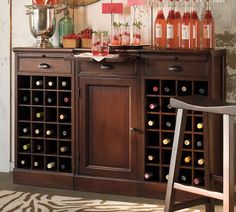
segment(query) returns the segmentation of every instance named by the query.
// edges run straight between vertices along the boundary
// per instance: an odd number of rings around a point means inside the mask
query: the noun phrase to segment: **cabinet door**
[[[138,96],[140,92],[139,81],[135,79],[97,78],[81,77],[79,81],[80,85],[80,99],[79,104],[80,118],[79,116],[80,124],[79,149],[80,155],[79,174],[85,175],[111,177],[122,178],[135,178],[137,174],[139,137],[140,119],[140,112]]]

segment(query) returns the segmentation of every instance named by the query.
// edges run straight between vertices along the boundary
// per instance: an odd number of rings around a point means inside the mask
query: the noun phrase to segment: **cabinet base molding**
[[[30,171],[19,169],[14,169],[13,172],[13,183],[17,184],[21,184],[37,186],[47,187],[65,189],[73,189],[73,176],[72,174],[62,173],[48,173],[37,171]]]
[[[74,189],[76,190],[88,192],[104,193],[109,194],[134,196],[141,197],[159,199],[164,199],[165,197],[166,184],[162,183],[163,184],[143,181],[127,180],[115,178],[103,178],[80,175],[80,176],[76,175],[74,179]],[[197,197],[196,195],[192,194],[187,194],[184,192],[179,192],[178,190],[177,201],[182,201],[196,199]]]

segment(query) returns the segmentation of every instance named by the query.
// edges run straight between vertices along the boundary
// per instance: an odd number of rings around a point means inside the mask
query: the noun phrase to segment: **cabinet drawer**
[[[135,59],[134,61],[128,62],[129,61],[123,62],[100,62],[100,63],[92,61],[80,61],[79,67],[80,73],[81,74],[85,74],[94,75],[92,74],[101,75],[107,75],[105,76],[112,75],[137,75],[137,62]]]
[[[20,58],[19,61],[19,71],[23,72],[27,72],[54,73],[71,73],[71,63],[68,61],[66,61],[62,58]]]
[[[156,59],[146,59],[145,62],[145,75],[150,76],[158,75],[159,76],[173,76],[194,77],[207,77],[208,75],[207,61],[205,57],[201,57],[203,58],[188,59],[190,58],[176,58],[172,60],[169,60],[165,58],[161,59],[160,58]]]

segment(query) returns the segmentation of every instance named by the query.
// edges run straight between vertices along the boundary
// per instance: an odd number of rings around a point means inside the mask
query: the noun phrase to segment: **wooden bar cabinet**
[[[13,175],[15,183],[80,190],[84,191],[128,195],[156,198],[164,198],[166,183],[168,179],[168,173],[175,122],[176,111],[169,106],[169,98],[173,96],[189,95],[196,94],[209,96],[216,99],[225,99],[225,50],[200,51],[184,51],[143,49],[131,50],[113,50],[113,54],[120,54],[115,58],[107,58],[99,62],[86,58],[74,57],[81,53],[82,49],[48,49],[14,48],[15,56],[16,87],[15,109],[16,113],[15,126],[15,151],[16,161]],[[205,114],[193,112],[188,114],[181,168],[180,182],[197,186],[206,186],[210,180],[204,177],[207,172],[221,173],[221,151],[222,147],[220,129],[222,120],[216,116],[212,116],[207,124]],[[208,151],[214,151],[214,157],[211,164],[208,163]],[[193,197],[184,194],[179,195],[179,199],[188,199]]]

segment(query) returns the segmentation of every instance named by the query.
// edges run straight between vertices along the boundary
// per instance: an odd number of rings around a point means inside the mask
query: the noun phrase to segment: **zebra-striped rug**
[[[35,194],[29,193],[12,191],[4,190],[0,190],[0,212],[78,212],[82,211],[91,212],[159,212],[163,211],[163,205],[157,205],[136,203],[113,201],[94,199],[88,199],[76,197],[70,197],[51,195],[42,194],[36,193]],[[187,209],[181,211],[190,211],[199,212],[202,210],[193,210]]]

